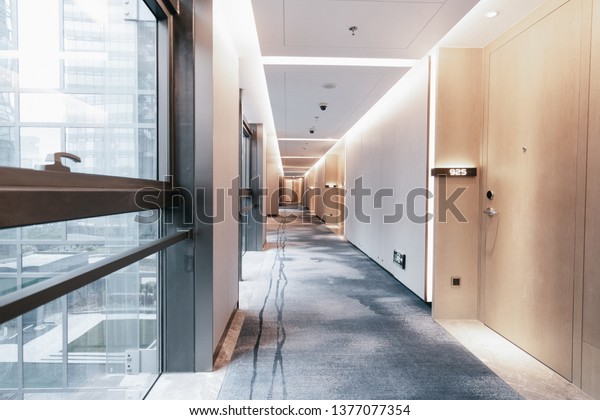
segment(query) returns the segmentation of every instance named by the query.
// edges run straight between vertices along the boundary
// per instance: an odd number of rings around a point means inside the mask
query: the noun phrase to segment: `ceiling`
[[[477,0],[280,0],[252,0],[254,14],[262,56],[267,57],[284,57],[279,64],[268,64],[264,66],[270,100],[285,176],[301,176],[311,167],[408,71],[415,60],[420,59],[476,4]],[[338,60],[339,65],[315,63],[314,57],[376,59],[397,59],[383,63],[367,60],[359,65],[349,65],[348,60]],[[326,110],[321,110],[320,104],[326,104]]]
[[[546,0],[251,0],[276,138],[277,138],[285,176],[301,176],[309,169],[419,60],[426,55],[436,46],[482,47]],[[498,18],[486,19],[483,15],[490,10],[500,10]],[[326,104],[326,111],[320,108],[320,104]]]

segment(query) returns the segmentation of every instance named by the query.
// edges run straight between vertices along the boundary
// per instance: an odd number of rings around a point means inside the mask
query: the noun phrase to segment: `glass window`
[[[64,321],[62,306],[62,299],[58,299],[27,313],[22,316],[22,322],[23,326],[20,332],[22,338],[23,356],[23,375],[25,388],[57,388],[62,386],[62,377],[61,354],[63,338],[63,330],[62,326]]]
[[[33,169],[45,162],[48,155],[62,150],[82,157],[82,163],[67,162],[74,172],[152,179],[157,179],[157,81],[157,23],[148,14],[143,1],[138,1],[138,17],[124,16],[122,0],[0,0],[0,166],[13,166]]]
[[[2,356],[0,359],[0,399],[14,399],[16,395],[16,390],[18,387],[18,355],[17,340],[18,332],[17,319],[0,324],[0,347]]]
[[[89,398],[142,398],[158,375],[158,256],[153,255],[0,326],[0,398],[68,398],[73,396]],[[107,257],[130,249],[158,237],[158,223],[140,224],[135,221],[136,213],[130,213],[10,229],[0,230],[0,295],[44,281],[57,275],[101,260]],[[17,357],[19,351],[23,352],[23,363],[19,365]],[[19,385],[17,373],[22,370],[23,383]]]
[[[14,398],[21,391],[23,398],[58,398],[117,399],[142,398],[158,375],[157,270],[156,256],[152,256],[23,315],[19,321],[15,320],[0,325],[0,399]],[[22,369],[23,387],[18,384],[18,369]],[[23,363],[19,365],[17,357],[20,348],[23,353]]]
[[[0,229],[0,240],[5,239],[15,239],[16,237],[16,229]]]
[[[29,226],[21,228],[0,230],[0,295],[3,290],[12,291],[16,286],[16,278],[20,279],[20,287],[26,287],[52,277],[101,260],[158,238],[158,223],[137,223],[135,220],[137,213],[124,214]]]
[[[24,168],[34,169],[45,161],[48,156],[61,149],[61,130],[58,128],[32,127],[25,127],[20,129],[20,135],[19,139],[21,167]]]

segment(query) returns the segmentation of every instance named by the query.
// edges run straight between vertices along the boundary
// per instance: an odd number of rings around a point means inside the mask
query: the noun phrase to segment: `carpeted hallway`
[[[268,235],[272,254],[255,289],[237,344],[219,395],[219,399],[357,399],[361,400],[384,399],[520,399],[518,394],[432,320],[429,307],[353,246],[335,235],[317,219],[300,210],[282,209],[275,228],[270,228]]]

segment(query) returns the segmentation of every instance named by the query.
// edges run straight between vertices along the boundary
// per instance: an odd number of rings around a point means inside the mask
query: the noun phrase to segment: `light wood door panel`
[[[584,390],[596,398],[600,398],[600,250],[600,115],[600,4],[596,1],[593,6],[593,16],[590,76],[588,153],[586,209],[585,270],[584,274],[583,327],[582,386]]]
[[[568,379],[572,378],[573,290],[575,243],[579,85],[579,71],[574,71],[580,61],[581,5],[579,1],[571,1],[489,54],[488,133],[486,190],[494,191],[494,199],[486,203],[499,212],[494,217],[482,216],[486,232],[484,319],[486,324]]]

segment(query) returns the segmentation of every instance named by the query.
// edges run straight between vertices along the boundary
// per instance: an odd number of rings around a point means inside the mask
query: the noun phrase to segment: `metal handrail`
[[[104,259],[50,279],[0,297],[0,324],[9,321],[38,307],[52,301],[110,274],[115,272],[146,257],[191,237],[193,231],[189,229],[169,235],[149,243]]]

